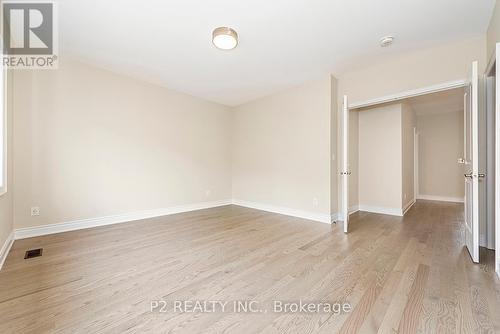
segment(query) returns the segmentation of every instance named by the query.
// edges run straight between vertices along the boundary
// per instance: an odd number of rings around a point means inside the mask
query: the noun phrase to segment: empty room
[[[0,79],[0,333],[500,333],[500,98],[500,83],[496,71],[500,57],[500,6],[495,0],[261,1],[2,0],[0,4],[2,61]]]

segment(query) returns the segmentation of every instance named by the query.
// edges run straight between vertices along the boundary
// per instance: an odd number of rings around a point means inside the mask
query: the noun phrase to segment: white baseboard
[[[462,203],[464,202],[464,198],[458,197],[451,197],[441,196],[429,195],[419,194],[418,196],[417,194],[417,199],[434,201],[451,202]]]
[[[356,212],[359,211],[359,204],[355,205],[354,205],[350,207],[349,208],[349,215],[351,215]]]
[[[331,216],[331,222],[343,221],[343,217],[342,213],[333,213]],[[349,208],[349,215],[351,215],[360,210],[358,205],[354,205]]]
[[[94,218],[84,219],[48,225],[16,229],[14,233],[14,238],[15,240],[51,234],[77,230],[95,227],[128,222],[132,221],[169,215],[179,213],[193,211],[232,204],[232,200],[219,200],[221,201],[204,202],[177,206],[168,208],[149,210],[135,212]]]
[[[408,202],[404,208],[403,206],[403,215],[407,213],[406,212],[416,203],[416,200],[414,200],[410,201],[409,204]]]
[[[0,250],[0,270],[1,270],[9,252],[13,244],[14,240],[14,231],[12,231],[8,236]]]
[[[401,208],[393,208],[381,207],[369,206],[361,204],[359,206],[359,211],[382,214],[398,216],[403,216],[403,212]]]
[[[330,224],[332,223],[334,216],[337,217],[337,214],[332,215],[326,214],[315,213],[299,210],[283,207],[279,207],[271,205],[264,204],[235,199],[234,198],[232,204],[236,205],[274,213],[301,218],[319,222]]]

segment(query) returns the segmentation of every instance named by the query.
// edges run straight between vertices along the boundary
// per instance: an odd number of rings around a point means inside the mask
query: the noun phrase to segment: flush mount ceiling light
[[[380,39],[380,46],[383,47],[387,47],[393,44],[394,40],[394,37],[392,36],[386,36]]]
[[[219,49],[224,50],[230,50],[235,48],[238,44],[238,35],[236,31],[228,27],[217,27],[213,32],[212,37],[212,41],[215,46]]]

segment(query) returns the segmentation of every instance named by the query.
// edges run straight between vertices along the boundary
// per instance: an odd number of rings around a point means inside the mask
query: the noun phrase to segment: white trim
[[[355,204],[357,205],[353,205],[349,207],[349,215],[351,215],[359,211],[359,204]]]
[[[7,72],[0,63],[0,92],[1,106],[2,110],[0,110],[0,178],[0,197],[6,194],[8,190],[8,130],[7,132],[8,123],[7,96],[8,98],[7,89]],[[0,48],[3,45],[0,41]]]
[[[403,216],[403,212],[401,208],[391,208],[383,207],[369,206],[360,204],[359,207],[359,211],[382,214],[398,216]]]
[[[451,197],[443,196],[429,195],[419,194],[416,199],[435,201],[447,202],[464,203],[464,198],[462,197]]]
[[[465,80],[458,80],[456,81],[447,82],[435,85],[417,89],[407,91],[394,94],[372,99],[366,101],[356,102],[349,105],[349,109],[353,109],[362,108],[384,103],[392,102],[408,98],[439,92],[462,87],[466,87],[467,81]]]
[[[0,250],[0,271],[2,268],[4,263],[13,244],[14,240],[14,231],[12,231],[8,236]]]
[[[332,216],[332,221],[345,221],[344,218],[344,214],[341,212],[337,213],[334,213]],[[349,216],[350,216],[354,213],[358,212],[359,210],[359,205],[357,204],[355,205],[351,205],[349,208]]]
[[[333,215],[309,212],[285,207],[281,207],[265,204],[235,199],[233,199],[232,204],[235,205],[255,209],[263,211],[271,212],[294,217],[315,221],[323,223],[331,224],[333,216],[337,216],[338,215]]]
[[[403,207],[403,215],[405,215],[408,210],[416,203],[416,201],[414,198],[413,200],[407,203],[405,207]]]
[[[168,208],[149,210],[94,218],[84,219],[60,223],[48,225],[16,229],[14,235],[15,240],[51,234],[77,230],[95,227],[129,222],[132,221],[145,219],[198,210],[222,206],[231,204],[232,200],[219,200],[221,201],[203,202],[194,204],[182,205]]]
[[[167,208],[142,211],[101,217],[77,220],[47,225],[16,229],[11,236],[13,240],[23,239],[33,237],[84,229],[115,224],[125,223],[133,221],[163,216],[179,213],[187,212],[210,208],[233,204],[246,207],[310,220],[330,224],[339,218],[339,214],[335,213],[331,215],[314,213],[288,208],[272,206],[270,205],[238,200],[220,200],[222,201],[205,202],[194,204],[184,205]]]
[[[332,223],[340,221],[343,221],[343,213],[339,212],[340,213],[335,213],[331,215],[331,219]],[[359,211],[359,205],[354,205],[349,207],[349,216]]]

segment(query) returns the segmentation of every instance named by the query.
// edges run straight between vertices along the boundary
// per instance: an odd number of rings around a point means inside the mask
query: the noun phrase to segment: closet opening
[[[379,105],[350,110],[350,158],[351,180],[350,193],[351,211],[361,211],[402,216],[419,200],[445,202],[451,205],[464,205],[464,87],[417,96]]]

